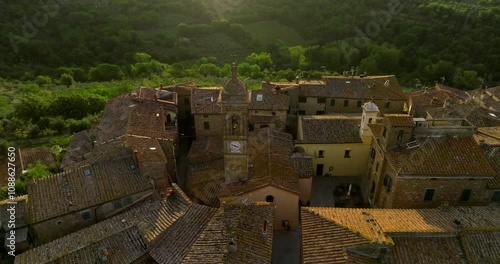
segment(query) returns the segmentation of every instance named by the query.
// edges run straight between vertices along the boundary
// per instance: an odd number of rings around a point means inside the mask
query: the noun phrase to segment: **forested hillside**
[[[319,70],[324,66],[331,73],[358,67],[359,72],[371,74],[397,74],[406,86],[430,84],[438,80],[465,90],[500,82],[500,0],[431,1],[365,0],[344,1],[334,0],[231,0],[82,0],[10,1],[2,0],[0,14],[1,23],[0,76],[6,78],[33,80],[39,75],[61,78],[60,67],[73,68],[65,72],[78,81],[92,80],[90,69],[104,63],[117,65],[123,74],[113,78],[132,77],[136,74],[131,65],[137,62],[133,56],[138,52],[148,53],[158,62],[169,64],[182,63],[182,70],[191,67],[190,63],[202,57],[211,57],[211,62],[220,68],[226,62],[241,61],[253,52],[268,52],[273,59],[268,71],[292,69],[304,71]],[[255,75],[255,68],[252,77],[261,77],[265,68]]]

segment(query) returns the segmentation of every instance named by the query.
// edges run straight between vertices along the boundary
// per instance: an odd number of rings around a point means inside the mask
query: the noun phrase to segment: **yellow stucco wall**
[[[317,164],[324,164],[323,175],[329,172],[329,168],[333,166],[333,172],[332,176],[361,176],[365,175],[367,168],[371,141],[367,140],[363,143],[331,144],[297,144],[296,147],[302,147],[305,151],[308,154],[312,157],[314,173],[317,174]],[[345,158],[344,155],[346,150],[350,150],[350,158]],[[319,151],[323,149],[323,158],[319,158]]]
[[[221,202],[226,201],[232,201],[238,199],[246,198],[250,201],[266,201],[266,197],[271,194],[274,198],[274,201],[273,201],[276,206],[274,228],[276,230],[284,230],[284,227],[282,225],[282,221],[289,220],[290,230],[296,230],[299,224],[299,207],[298,205],[299,195],[273,186],[267,186],[260,189],[235,197],[221,197],[219,198]]]

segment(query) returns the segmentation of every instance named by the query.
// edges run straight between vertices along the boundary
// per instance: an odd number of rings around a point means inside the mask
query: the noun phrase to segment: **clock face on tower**
[[[231,153],[241,153],[241,143],[238,141],[231,141],[229,147]]]

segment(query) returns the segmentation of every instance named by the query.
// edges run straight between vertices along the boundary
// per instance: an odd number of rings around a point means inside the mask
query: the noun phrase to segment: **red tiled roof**
[[[421,140],[421,144],[418,148],[410,149],[397,149],[387,151],[387,159],[392,165],[398,171],[400,175],[459,176],[468,177],[481,176],[486,177],[495,175],[495,171],[490,164],[486,156],[477,144],[472,137],[455,138],[451,137],[442,137],[438,138],[429,138]]]
[[[18,159],[19,158],[21,162],[22,169],[26,170],[30,164],[36,164],[40,160],[41,164],[45,165],[50,168],[50,167],[54,167],[55,163],[55,161],[50,149],[51,148],[27,148],[25,149],[20,149],[19,155]]]
[[[320,115],[318,116],[307,116],[299,117],[302,124],[302,134],[303,138],[299,138],[297,141],[298,144],[329,144],[352,143],[363,143],[359,132],[361,121],[361,116],[333,115]]]
[[[413,117],[407,115],[397,114],[386,114],[385,113],[384,118],[388,120],[389,124],[393,127],[413,127],[415,126],[415,122],[413,121]]]
[[[289,96],[285,94],[277,94],[273,92],[266,90],[251,90],[251,102],[249,106],[249,110],[282,110],[286,111],[289,107]],[[258,96],[261,100],[257,100]]]
[[[77,170],[60,173],[55,175],[40,179],[36,179],[31,182],[28,187],[28,193],[30,197],[28,204],[30,219],[30,223],[35,223],[83,209],[129,195],[152,189],[150,183],[139,173],[137,169],[130,167],[135,164],[133,158],[123,158],[121,159],[104,161],[95,163],[90,166],[81,167]],[[90,176],[83,175],[87,169],[91,174]]]
[[[217,87],[207,87],[203,88],[198,88],[192,89],[191,99],[192,107],[192,114],[221,114],[222,109],[217,103],[218,98],[221,90],[221,88]]]

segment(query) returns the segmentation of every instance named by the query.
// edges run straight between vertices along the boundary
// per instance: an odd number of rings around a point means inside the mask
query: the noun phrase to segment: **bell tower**
[[[224,118],[223,140],[224,150],[225,183],[235,182],[248,179],[248,152],[247,148],[248,124],[248,107],[250,103],[250,97],[246,86],[237,76],[237,67],[233,64],[231,78],[227,81],[222,90],[218,99],[218,103],[221,107]]]
[[[363,140],[363,141],[367,140],[371,140],[372,133],[368,125],[376,123],[377,116],[379,115],[379,110],[377,106],[371,101],[366,103],[362,106],[363,110],[359,134],[360,132],[360,136]]]

